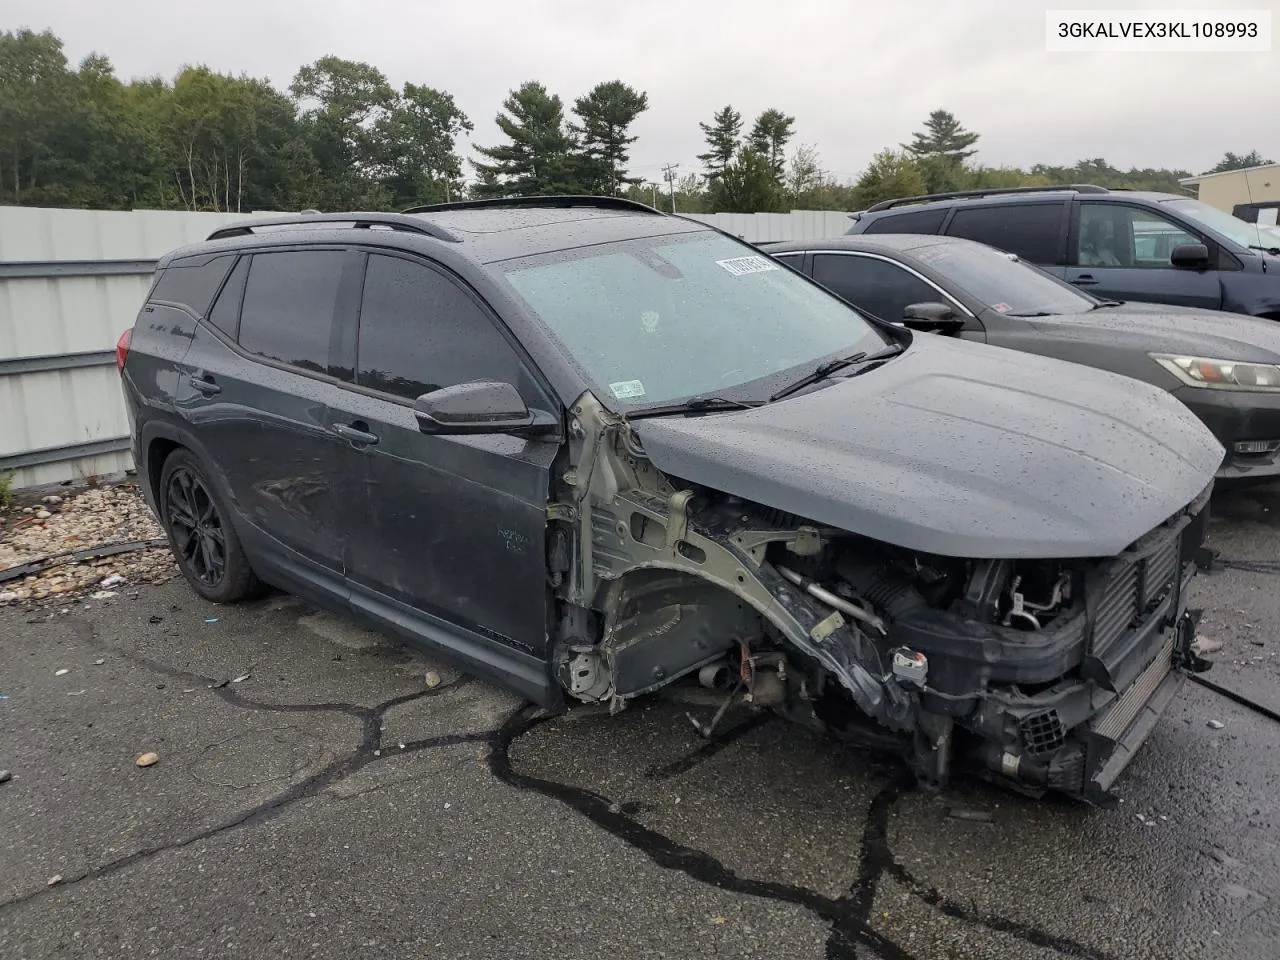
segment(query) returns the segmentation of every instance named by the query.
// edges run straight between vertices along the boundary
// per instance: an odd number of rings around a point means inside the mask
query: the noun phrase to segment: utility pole
[[[655,182],[650,182],[649,187],[650,185],[652,196],[652,205],[656,210],[659,204],[658,197],[658,184]]]
[[[679,164],[666,164],[663,168],[665,178],[668,184],[671,204],[671,211],[674,215],[676,211],[674,186],[676,177],[675,172],[678,168]]]

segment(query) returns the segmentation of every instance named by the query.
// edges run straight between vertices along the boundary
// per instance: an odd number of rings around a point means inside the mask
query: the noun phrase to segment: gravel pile
[[[62,554],[82,552],[118,544],[161,539],[165,535],[133,482],[91,488],[64,496],[50,495],[33,504],[13,508],[0,518],[0,605],[58,600],[85,593],[114,593],[142,583],[163,583],[179,574],[169,549],[161,545],[98,558],[58,557]],[[20,577],[4,579],[5,573],[35,563],[42,568]]]

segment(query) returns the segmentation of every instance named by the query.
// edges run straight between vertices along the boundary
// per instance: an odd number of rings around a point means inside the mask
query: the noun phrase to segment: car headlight
[[[1174,355],[1150,354],[1150,357],[1189,386],[1218,389],[1256,391],[1280,391],[1280,365]]]

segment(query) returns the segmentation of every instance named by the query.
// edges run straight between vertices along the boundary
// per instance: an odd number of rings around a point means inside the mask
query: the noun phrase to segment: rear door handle
[[[1071,283],[1078,286],[1083,286],[1096,285],[1100,282],[1091,275],[1084,274],[1070,280]]]
[[[195,375],[191,375],[188,379],[189,385],[207,397],[216,395],[221,392],[221,387],[209,377],[203,377]]]
[[[372,445],[378,442],[378,436],[368,431],[363,423],[357,422],[357,424],[350,425],[344,424],[335,424],[332,428],[336,434],[356,445]]]

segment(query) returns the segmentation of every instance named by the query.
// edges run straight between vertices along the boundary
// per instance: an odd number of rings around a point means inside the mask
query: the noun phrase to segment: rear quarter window
[[[1057,265],[1063,262],[1063,202],[1051,203],[1022,203],[973,207],[958,207],[946,230],[947,235],[973,240],[1016,255],[1025,260],[1041,265]]]
[[[947,208],[932,207],[923,209],[908,211],[880,217],[869,222],[864,233],[901,233],[936,234],[941,226],[947,212]]]
[[[166,302],[184,307],[197,316],[204,316],[235,258],[232,254],[212,257],[203,257],[173,262],[161,271],[147,300]]]

